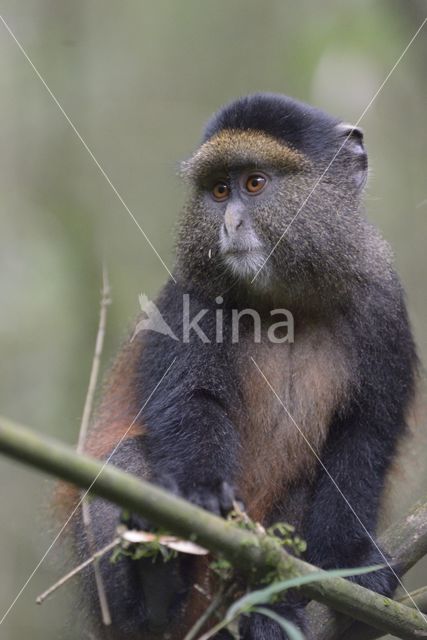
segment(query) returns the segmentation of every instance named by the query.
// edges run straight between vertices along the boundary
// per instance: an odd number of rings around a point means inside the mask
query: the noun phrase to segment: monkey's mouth
[[[226,266],[233,272],[233,274],[243,278],[252,278],[262,267],[265,261],[265,257],[264,252],[258,249],[243,249],[231,248],[221,253]]]
[[[255,275],[265,262],[265,252],[262,243],[254,232],[244,233],[240,233],[231,237],[222,230],[220,234],[219,243],[220,254],[224,263],[234,276],[245,279],[251,278]]]
[[[238,256],[236,257],[246,256],[250,254],[251,253],[259,253],[259,251],[257,250],[246,248],[231,248],[222,252],[224,256]]]

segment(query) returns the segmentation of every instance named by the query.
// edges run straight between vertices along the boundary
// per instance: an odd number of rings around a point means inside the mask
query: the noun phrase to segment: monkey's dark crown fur
[[[224,129],[251,130],[262,131],[282,141],[297,150],[303,150],[307,155],[315,157],[324,152],[328,145],[333,145],[337,138],[335,128],[340,120],[327,114],[316,108],[304,103],[280,94],[266,93],[256,93],[233,101],[218,110],[207,124],[204,132],[203,143]]]

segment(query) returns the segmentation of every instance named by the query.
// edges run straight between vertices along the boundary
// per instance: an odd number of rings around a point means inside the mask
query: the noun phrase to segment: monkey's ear
[[[352,179],[354,183],[358,188],[362,188],[366,184],[368,163],[367,154],[363,143],[364,137],[363,131],[358,127],[348,123],[339,123],[336,128],[340,138],[344,144],[344,148],[351,157],[352,161]]]

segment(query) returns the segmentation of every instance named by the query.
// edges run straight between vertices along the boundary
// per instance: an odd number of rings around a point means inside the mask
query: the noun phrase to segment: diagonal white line
[[[80,133],[54,94],[41,74],[38,70],[4,18],[0,14],[0,19],[6,29],[24,56],[54,102],[85,149],[107,182],[122,205],[142,234],[147,242],[154,252],[174,282],[176,282],[176,280],[166,264],[141,226],[117,189],[112,182],[108,175],[95,156],[91,149],[85,141]]]
[[[427,617],[420,610],[415,601],[405,587],[400,578],[394,570],[390,563],[362,521],[341,489],[334,478],[330,473],[319,456],[315,449],[307,438],[302,430],[296,422],[286,406],[252,356],[251,357],[252,362],[288,416],[303,438],[307,445],[326,474],[342,498],[357,520],[372,543],[380,554],[386,564],[398,581],[400,585],[418,613],[427,624]]]
[[[170,364],[130,424],[117,443],[88,488],[82,495],[78,503],[69,516],[48,548],[12,602],[0,620],[0,625],[4,622],[6,618],[44,561],[56,543],[90,491],[106,466],[109,462],[142,412],[169,371],[176,361],[176,356]]]
[[[418,35],[427,21],[427,16],[421,24],[383,81],[378,89],[365,108],[355,124],[346,137],[336,153],[334,155],[324,171],[316,181],[310,192],[287,226],[254,276],[250,282],[253,283],[272,255],[282,240],[293,223],[297,218],[330,168],[351,136],[354,128],[357,127],[380,93]]]

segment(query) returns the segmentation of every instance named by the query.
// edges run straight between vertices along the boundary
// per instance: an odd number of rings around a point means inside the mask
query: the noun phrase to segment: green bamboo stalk
[[[376,640],[383,637],[382,633],[372,627],[370,627],[360,622],[355,623],[346,631],[344,636],[345,640]],[[412,608],[414,607],[414,602],[420,611],[427,614],[427,586],[426,586],[410,593],[410,598],[406,596],[397,600],[401,603]]]

